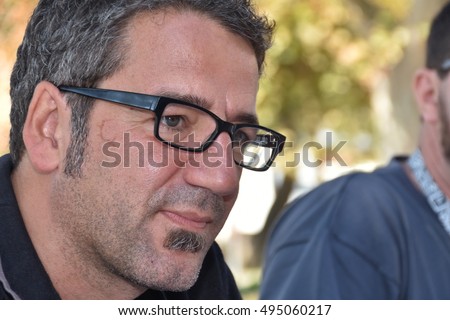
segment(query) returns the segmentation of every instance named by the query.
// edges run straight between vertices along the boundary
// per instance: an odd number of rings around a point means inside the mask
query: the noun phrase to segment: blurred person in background
[[[259,125],[255,109],[257,91],[266,51],[270,47],[273,25],[266,17],[257,14],[251,1],[193,0],[42,0],[38,4],[29,22],[11,77],[11,113],[10,154],[0,157],[0,299],[237,299],[241,297],[233,277],[215,240],[236,200],[242,168],[260,171],[266,170],[283,147],[285,137]]]
[[[276,225],[269,240],[266,255],[261,290],[261,299],[450,299],[450,85],[450,4],[446,4],[433,20],[427,43],[426,67],[416,72],[413,84],[413,89],[421,116],[421,131],[418,147],[409,157],[403,156],[395,157],[387,166],[370,173],[354,173],[323,184],[308,194],[297,199],[288,206]]]

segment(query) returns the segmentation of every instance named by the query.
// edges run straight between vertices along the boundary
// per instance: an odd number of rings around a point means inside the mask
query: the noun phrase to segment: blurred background
[[[257,298],[265,242],[271,226],[286,203],[322,182],[354,170],[371,170],[386,163],[393,155],[409,153],[415,148],[419,126],[419,118],[410,88],[415,69],[424,64],[424,43],[431,18],[446,1],[439,0],[255,0],[258,7],[277,22],[274,44],[268,54],[265,73],[261,81],[258,105],[261,124],[277,129],[289,138],[284,153],[279,157],[275,166],[265,173],[244,172],[239,199],[218,239],[246,299]],[[9,117],[9,78],[18,45],[21,41],[26,23],[37,0],[0,0],[0,154],[8,153]]]

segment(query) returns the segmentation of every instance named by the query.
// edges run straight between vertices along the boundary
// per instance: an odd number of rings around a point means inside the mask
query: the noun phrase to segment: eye
[[[251,139],[250,138],[243,130],[238,130],[234,135],[234,139],[235,141],[240,143],[241,144]]]
[[[181,124],[183,120],[181,116],[172,115],[170,116],[164,116],[161,118],[161,122],[166,126],[170,128],[175,128],[181,125]]]
[[[257,129],[256,129],[252,127],[242,127],[235,132],[233,138],[234,142],[236,142],[242,145],[254,140],[257,136]]]

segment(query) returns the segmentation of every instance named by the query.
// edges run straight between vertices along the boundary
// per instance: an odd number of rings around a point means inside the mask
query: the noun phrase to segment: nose
[[[231,138],[227,132],[222,132],[208,149],[201,153],[187,153],[188,160],[184,172],[184,178],[186,182],[192,185],[209,189],[216,194],[225,198],[233,198],[237,197],[239,186],[239,182],[242,170],[233,160]]]

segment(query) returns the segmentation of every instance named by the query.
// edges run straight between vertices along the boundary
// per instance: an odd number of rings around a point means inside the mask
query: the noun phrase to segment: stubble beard
[[[441,129],[441,142],[443,153],[446,161],[450,166],[450,121],[448,117],[449,113],[447,109],[448,105],[447,105],[442,92],[440,92],[439,97],[439,116],[440,114],[442,128]]]
[[[180,188],[168,194],[156,192],[147,203],[146,215],[139,221],[130,223],[131,212],[137,212],[137,207],[120,204],[126,197],[112,194],[105,198],[97,197],[83,190],[83,183],[78,184],[83,178],[62,177],[58,190],[54,190],[54,198],[58,204],[54,209],[54,216],[61,229],[65,230],[66,237],[64,241],[68,253],[67,258],[78,257],[78,267],[90,282],[99,284],[112,283],[113,275],[117,276],[134,285],[141,288],[171,291],[185,291],[194,285],[198,278],[204,257],[213,240],[204,235],[179,228],[168,229],[159,250],[155,239],[151,240],[146,236],[157,226],[153,226],[149,229],[144,227],[155,214],[165,205],[184,203],[212,213],[215,220],[221,220],[226,212],[222,200],[204,189]],[[178,263],[172,259],[170,252],[185,254],[187,258]],[[167,253],[160,254],[163,247]],[[67,209],[67,202],[71,203]]]

